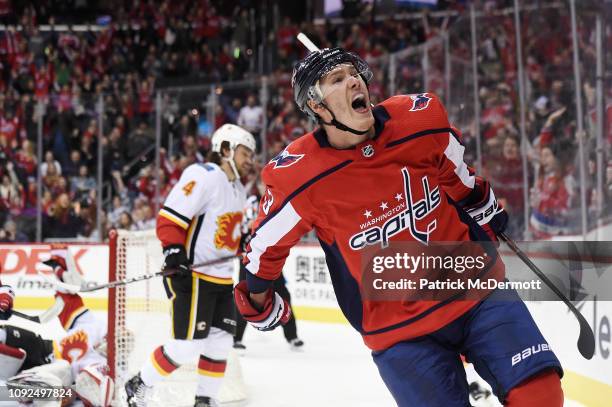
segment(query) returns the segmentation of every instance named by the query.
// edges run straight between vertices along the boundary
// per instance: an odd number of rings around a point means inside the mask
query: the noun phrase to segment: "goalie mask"
[[[292,78],[292,84],[294,95],[294,99],[300,110],[316,121],[321,121],[321,118],[309,107],[307,101],[312,100],[319,105],[323,102],[324,96],[319,85],[320,79],[339,65],[344,64],[349,64],[353,65],[357,73],[364,81],[366,85],[371,81],[373,74],[368,65],[364,60],[354,53],[346,51],[341,48],[326,48],[321,50],[309,53],[305,58],[297,63],[294,68]],[[343,124],[336,121],[335,118],[329,123],[324,123],[333,125],[341,130],[345,130],[358,134],[366,133],[351,129]]]
[[[211,151],[219,153],[223,161],[227,161],[230,165],[233,172],[237,179],[241,178],[238,172],[234,158],[235,149],[240,145],[244,146],[254,152],[256,151],[256,144],[254,136],[252,134],[241,127],[231,124],[224,124],[213,133],[211,140]],[[224,157],[221,150],[222,144],[226,141],[229,143],[230,155],[229,157]]]

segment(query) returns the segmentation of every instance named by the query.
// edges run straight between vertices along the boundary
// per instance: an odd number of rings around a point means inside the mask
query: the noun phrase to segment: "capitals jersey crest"
[[[284,168],[289,167],[295,164],[304,157],[304,154],[292,154],[286,149],[280,153],[269,161],[274,164],[274,169],[280,168]]]
[[[413,101],[411,110],[409,111],[418,111],[426,109],[429,105],[429,104],[432,99],[431,97],[427,96],[427,93],[420,93],[422,94],[410,95],[410,97]]]

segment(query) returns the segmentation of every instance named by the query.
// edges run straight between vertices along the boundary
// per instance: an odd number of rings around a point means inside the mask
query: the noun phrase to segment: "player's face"
[[[323,97],[323,101],[334,114],[339,122],[343,123],[357,130],[367,130],[373,126],[374,120],[367,87],[363,79],[352,64],[340,64],[320,79],[319,84]],[[331,115],[326,109],[322,109],[322,111],[318,111],[325,121],[331,120]]]
[[[253,169],[253,164],[254,152],[250,149],[240,144],[234,151],[234,161],[236,165],[238,171],[241,177],[248,175]]]

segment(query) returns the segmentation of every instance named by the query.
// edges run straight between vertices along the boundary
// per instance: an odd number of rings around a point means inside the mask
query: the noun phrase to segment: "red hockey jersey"
[[[474,190],[475,178],[473,172],[463,161],[464,148],[449,123],[445,109],[432,93],[391,97],[374,108],[376,136],[350,149],[335,149],[329,145],[325,132],[319,129],[296,140],[267,164],[262,174],[267,189],[261,200],[259,214],[245,259],[249,290],[262,293],[269,286],[269,282],[279,277],[289,251],[305,233],[314,228],[322,246],[340,308],[352,326],[361,333],[366,344],[373,350],[381,350],[403,340],[425,335],[443,327],[476,305],[476,300],[451,301],[376,301],[362,297],[361,265],[363,250],[367,245],[385,247],[391,242],[416,242],[486,240],[481,227],[461,209],[459,202],[467,199]],[[496,256],[487,269],[486,278],[502,279],[504,274],[503,263]],[[385,227],[396,220],[401,227]]]

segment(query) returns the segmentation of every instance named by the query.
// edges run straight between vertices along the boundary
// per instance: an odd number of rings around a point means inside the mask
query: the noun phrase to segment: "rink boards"
[[[588,407],[607,406],[612,398],[612,362],[611,349],[612,333],[610,322],[612,315],[612,301],[583,301],[577,305],[595,332],[596,344],[595,356],[589,361],[582,358],[577,350],[578,323],[562,302],[552,301],[527,303],[540,328],[563,364],[565,371],[563,385],[566,396]],[[293,301],[295,312],[298,319],[327,323],[347,323],[338,308],[321,247],[312,245],[301,245],[293,248],[283,270]],[[10,245],[2,244],[0,248],[1,279],[3,283],[12,285],[17,293],[16,308],[22,310],[41,311],[51,305],[53,292],[50,281],[36,272],[36,262],[49,251],[48,245]],[[108,281],[108,245],[82,244],[69,247],[78,267],[87,281],[102,283]],[[94,310],[105,311],[107,306],[107,294],[106,289],[84,295],[87,306]],[[506,256],[505,261],[509,269],[517,259]],[[158,306],[162,308],[168,306],[160,295]]]

